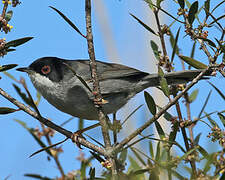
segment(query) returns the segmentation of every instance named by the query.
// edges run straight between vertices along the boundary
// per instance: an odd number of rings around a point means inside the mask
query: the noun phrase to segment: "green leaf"
[[[164,73],[161,67],[159,65],[158,68],[158,73],[160,77],[164,77]]]
[[[205,112],[204,112],[211,125],[214,127],[216,126],[219,127],[217,123],[212,119],[210,115]]]
[[[201,37],[198,37],[198,39],[201,39],[206,42],[211,46],[215,48],[217,48],[215,43],[209,39]]]
[[[207,104],[212,92],[212,91],[211,89],[207,97],[201,110],[198,116],[198,118],[200,118]]]
[[[165,134],[159,122],[157,121],[155,121],[155,125],[159,136],[161,140],[162,139],[165,138]]]
[[[95,179],[95,168],[93,168],[91,167],[89,172],[90,178],[88,179],[93,180]]]
[[[210,82],[208,82],[218,93],[223,99],[224,101],[225,99],[225,95],[214,85]]]
[[[140,161],[143,166],[146,166],[146,164],[142,157],[137,153],[135,149],[131,147],[130,149],[131,149],[137,159]]]
[[[190,57],[193,58],[195,53],[196,43],[196,41],[194,41],[194,44],[193,44]]]
[[[161,3],[161,2],[165,0],[157,0],[157,3],[156,3],[159,8]]]
[[[11,108],[5,107],[0,107],[0,114],[2,115],[3,114],[7,114],[12,113],[17,111],[19,110]]]
[[[145,100],[147,104],[148,108],[153,116],[154,115],[156,114],[156,105],[153,98],[152,97],[148,92],[144,91],[144,94]]]
[[[198,149],[198,146],[195,147],[187,152],[181,157],[179,159],[180,161],[185,159],[192,153]]]
[[[11,19],[13,14],[13,11],[11,10],[7,12],[5,16],[5,19],[8,23]]]
[[[225,170],[222,175],[219,180],[224,180],[225,178]]]
[[[150,32],[154,34],[155,35],[157,35],[152,28],[151,28],[139,19],[137,17],[130,13],[131,16],[139,22],[137,23],[139,23],[146,29]]]
[[[193,67],[197,69],[206,69],[207,67],[208,66],[192,58],[185,56],[180,55],[179,57],[188,64]]]
[[[51,8],[59,14],[69,25],[83,37],[85,38],[87,37],[83,35],[80,31],[69,19],[70,18],[68,18],[61,12],[57,9],[51,6],[48,6]]]
[[[154,158],[154,153],[152,141],[149,141],[149,151],[152,158]]]
[[[11,49],[6,49],[7,52],[12,52],[17,50],[15,49],[9,48]]]
[[[153,10],[153,5],[151,4],[153,4],[152,1],[153,0],[145,0],[146,3],[148,3],[150,9]]]
[[[211,165],[213,165],[214,158],[214,154],[209,154],[211,155],[208,155],[207,161],[203,170],[203,173],[206,174],[207,174],[208,170],[209,171],[211,167]]]
[[[198,1],[195,1],[191,6],[189,10],[188,17],[188,22],[192,25],[195,19],[195,15],[198,11]]]
[[[218,115],[224,127],[225,127],[225,116],[221,113],[216,114]]]
[[[206,0],[204,3],[204,7],[206,8],[204,8],[206,16],[210,15],[209,14],[208,12],[210,11],[210,0]]]
[[[188,98],[190,103],[194,102],[197,97],[198,93],[199,93],[199,89],[195,89],[190,95],[189,98]]]
[[[198,145],[200,138],[202,133],[200,133],[195,137],[194,141],[194,145]]]
[[[171,58],[171,62],[172,64],[175,56],[175,52],[177,54],[179,54],[179,49],[177,45],[177,43],[180,31],[180,28],[179,28],[176,35],[175,40],[172,40],[171,38],[174,36],[170,36],[171,42],[172,41],[174,42],[172,43],[173,49]]]
[[[136,161],[137,160],[135,160],[130,156],[128,156],[131,168],[135,170],[140,169],[141,169],[141,168]]]
[[[159,162],[161,151],[161,146],[160,148],[161,144],[160,146],[160,140],[157,144],[157,148],[155,158],[156,161]]]
[[[28,98],[26,94],[21,91],[21,90],[17,85],[13,84],[13,88],[14,87],[16,91],[26,104],[27,104],[32,107],[33,107],[33,104],[30,98],[29,97]]]
[[[166,80],[163,76],[160,81],[160,86],[165,96],[169,97],[170,93],[167,81]]]
[[[42,142],[40,138],[37,137],[34,133],[34,129],[32,128],[28,128],[25,122],[15,119],[16,123],[17,122],[28,131],[37,142],[42,148],[47,148],[47,146]],[[52,157],[53,156],[50,150],[48,149],[44,150],[46,151],[46,153]]]
[[[178,2],[181,8],[184,9],[185,5],[185,4],[184,0],[178,0]]]
[[[133,176],[144,174],[144,173],[149,171],[148,167],[147,169],[140,169],[133,172],[132,175],[135,175]]]
[[[198,145],[198,150],[204,157],[205,158],[207,159],[209,155],[208,153],[202,146]]]
[[[127,149],[124,149],[120,154],[118,160],[123,164],[124,164],[127,158]]]
[[[177,121],[176,120],[174,124],[173,122],[173,129],[170,133],[169,136],[169,140],[170,142],[174,142],[176,138],[177,133],[179,129],[179,122]],[[171,145],[172,147],[172,144]]]
[[[12,75],[6,71],[3,72],[4,74],[5,75],[11,79],[16,82],[18,82],[16,78]]]
[[[156,58],[158,61],[160,58],[160,53],[158,47],[158,46],[155,42],[151,40],[151,42],[150,40],[151,47]]]
[[[28,173],[23,175],[26,177],[31,177],[36,179],[45,180],[54,180],[54,179],[46,177],[45,175],[45,177],[38,174],[30,174]]]
[[[19,65],[16,64],[10,64],[6,65],[0,66],[0,72],[6,71],[15,67]]]
[[[32,37],[26,37],[22,38],[10,41],[5,44],[5,48],[14,47],[16,47],[25,43],[31,40],[32,39],[34,38]]]

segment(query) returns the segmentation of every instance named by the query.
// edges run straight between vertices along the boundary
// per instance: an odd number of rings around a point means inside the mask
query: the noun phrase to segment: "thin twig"
[[[0,95],[1,95],[15,105],[22,110],[36,119],[48,127],[53,129],[58,132],[64,135],[69,138],[73,137],[73,133],[72,132],[65,129],[55,124],[47,119],[43,117],[41,118],[43,119],[39,119],[39,117],[37,113],[29,108],[29,107],[20,102],[11,96],[2,89],[0,87]],[[97,152],[102,155],[106,157],[109,157],[109,154],[103,149],[89,142],[83,138],[79,137],[77,139],[78,143],[79,143],[84,146]]]
[[[128,143],[139,134],[153,123],[162,115],[172,106],[181,98],[184,94],[185,93],[198,82],[201,78],[208,70],[208,68],[204,70],[198,75],[198,76],[194,78],[190,84],[180,93],[165,106],[153,117],[143,125],[137,129],[132,133],[121,141],[113,150],[113,152],[117,152],[119,151]]]

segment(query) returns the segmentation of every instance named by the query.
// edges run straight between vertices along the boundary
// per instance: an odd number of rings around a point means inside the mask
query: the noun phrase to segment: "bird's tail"
[[[196,77],[204,70],[188,70],[186,71],[181,71],[175,72],[165,73],[164,77],[166,78],[168,85],[172,85],[186,83],[193,80]],[[159,75],[157,74],[148,74],[144,79],[146,88],[148,87],[152,87],[159,86],[160,84],[160,79],[161,79]],[[212,73],[208,72],[200,79],[208,79],[210,78],[206,76],[208,76]]]

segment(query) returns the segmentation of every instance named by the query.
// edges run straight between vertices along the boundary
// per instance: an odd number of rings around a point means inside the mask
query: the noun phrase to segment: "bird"
[[[92,89],[93,85],[89,63],[89,59],[68,60],[56,57],[43,57],[36,60],[27,67],[19,68],[17,70],[22,72],[26,72],[30,78],[33,85],[48,102],[60,111],[82,119],[91,120],[98,120],[98,115],[97,110],[93,101],[94,97],[93,93],[88,89],[86,85]],[[138,70],[134,68],[119,64],[103,62],[96,60],[98,77],[101,94],[106,103],[102,104],[103,111],[107,114],[115,113],[121,108],[133,97],[138,93],[149,87],[155,87],[159,86],[161,77],[157,74],[152,74]],[[164,77],[167,81],[168,85],[172,85],[186,83],[194,79],[203,70],[188,70],[182,71],[165,73]],[[82,82],[83,81],[87,82],[86,84]]]

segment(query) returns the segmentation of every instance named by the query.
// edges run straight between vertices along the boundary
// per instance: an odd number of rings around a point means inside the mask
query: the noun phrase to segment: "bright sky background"
[[[7,41],[28,36],[34,36],[33,40],[17,48],[17,51],[9,54],[0,60],[1,65],[6,64],[19,64],[19,67],[27,66],[37,58],[47,56],[56,56],[68,59],[81,59],[88,58],[87,47],[85,39],[75,32],[58,14],[47,6],[52,6],[58,9],[70,18],[80,29],[85,34],[84,2],[71,0],[61,1],[40,0],[38,1],[22,1],[22,4],[14,8],[8,7],[14,11],[13,17],[9,24],[14,27],[8,35],[1,34],[1,38],[5,37]],[[106,62],[118,62],[150,73],[156,65],[150,45],[149,41],[156,38],[149,33],[132,18],[129,13],[134,14],[153,28],[153,17],[144,1],[136,0],[130,1],[120,0],[122,1],[114,0],[108,1],[98,0],[104,3],[105,9],[108,14],[105,16],[102,8],[97,8],[96,4],[93,9],[99,12],[93,14],[93,24],[96,58]],[[24,121],[30,127],[36,127],[40,124],[34,119],[23,112],[17,112],[9,115],[0,116],[1,123],[0,134],[1,139],[0,144],[1,149],[0,157],[1,161],[0,168],[0,178],[4,178],[10,175],[10,180],[19,179],[24,179],[22,174],[29,173],[40,174],[44,176],[53,177],[60,175],[53,160],[47,162],[47,157],[45,153],[41,153],[32,158],[28,157],[34,152],[40,149],[40,147],[29,133],[12,119],[18,119]],[[66,173],[72,170],[79,168],[79,161],[75,160],[79,153],[78,148],[69,141],[63,144],[64,153],[60,155],[60,160]],[[42,99],[39,108],[42,115],[51,119],[56,123],[60,124],[71,117],[57,110]],[[198,115],[207,95],[212,88],[206,81],[201,81],[194,89],[198,87],[201,95],[197,99],[192,105],[192,118]],[[212,96],[206,109],[207,113],[217,110],[224,110],[225,105],[223,100],[213,89]],[[194,130],[195,135],[203,131],[201,144],[207,146],[210,151],[217,147],[216,144],[211,144],[206,136],[209,130],[207,126],[199,123]],[[0,83],[1,88],[14,97],[21,100],[12,86],[13,81],[2,74],[2,79]],[[111,42],[115,48],[111,47],[107,50],[106,40],[111,38],[104,35],[100,21],[107,17],[109,18],[108,24],[113,36]],[[137,113],[131,124],[135,127],[150,118],[150,114],[146,111],[146,105]],[[181,29],[182,34],[179,39],[185,38],[179,45],[182,50],[182,54],[189,56],[192,44],[189,37],[184,37],[184,29]],[[131,100],[130,107],[128,114],[139,105],[144,103],[143,94],[141,93]],[[11,69],[10,73],[17,77],[24,76],[32,94],[35,98],[36,92],[26,75]],[[220,75],[210,80],[213,83],[225,93],[223,88],[225,81]],[[72,131],[77,131],[77,121],[75,120],[64,127]],[[0,96],[0,107],[16,107],[10,103]],[[207,57],[202,53],[197,53],[195,58],[207,64]],[[171,7],[168,0],[164,2],[164,7],[174,13],[174,9],[179,6],[174,7],[174,2]],[[92,137],[101,140],[101,135],[95,130],[89,133]],[[63,139],[63,136],[57,134],[54,138],[56,142]],[[209,36],[211,39],[218,34],[212,32]],[[183,144],[183,139],[178,136],[177,141]],[[177,26],[171,30],[175,34],[179,26]],[[84,151],[87,158],[89,155],[88,151]],[[218,14],[225,13],[223,8]],[[177,57],[174,62],[180,64]],[[153,130],[146,133],[149,134],[153,133]],[[167,17],[164,22],[167,20],[172,21]],[[121,115],[121,121],[125,115]],[[181,70],[179,65],[176,69]],[[100,167],[98,163],[94,166]],[[86,127],[90,122],[86,122]]]

